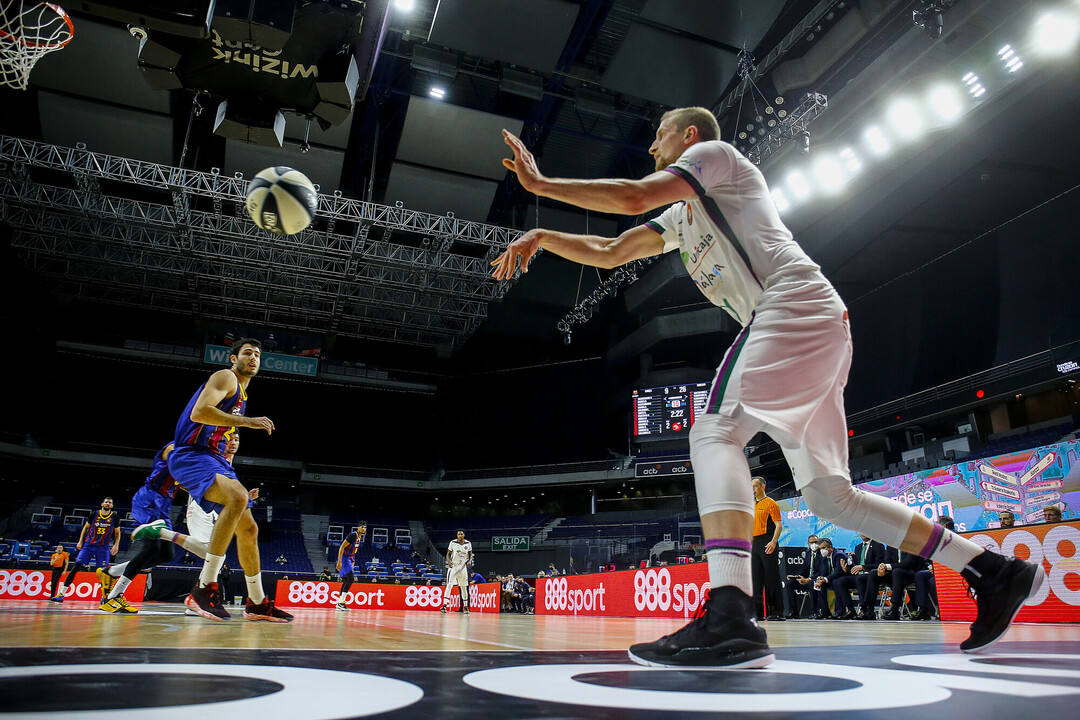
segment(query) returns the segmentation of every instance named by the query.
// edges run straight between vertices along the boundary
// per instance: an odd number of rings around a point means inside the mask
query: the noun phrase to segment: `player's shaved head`
[[[681,133],[691,126],[696,127],[699,139],[703,141],[716,140],[720,138],[720,130],[717,120],[709,109],[699,106],[694,106],[673,109],[667,112],[661,117],[661,123],[670,119],[673,123],[676,130]]]

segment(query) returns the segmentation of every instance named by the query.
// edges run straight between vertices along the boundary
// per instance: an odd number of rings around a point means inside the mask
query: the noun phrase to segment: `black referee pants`
[[[757,616],[760,620],[770,615],[783,615],[783,608],[780,598],[779,555],[778,549],[770,555],[764,551],[771,538],[770,534],[764,534],[753,537],[751,560],[752,571],[753,597]]]

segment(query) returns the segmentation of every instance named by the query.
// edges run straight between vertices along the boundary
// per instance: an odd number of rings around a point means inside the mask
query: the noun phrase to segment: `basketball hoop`
[[[0,0],[0,84],[16,89],[26,90],[31,70],[38,60],[45,55],[66,46],[74,37],[73,22],[59,5],[48,2],[38,2],[30,5],[22,0]]]

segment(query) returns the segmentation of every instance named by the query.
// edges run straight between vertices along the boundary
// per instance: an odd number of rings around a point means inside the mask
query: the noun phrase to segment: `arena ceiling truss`
[[[464,342],[486,318],[489,303],[500,300],[510,285],[491,280],[488,263],[519,233],[513,229],[341,197],[340,193],[320,195],[317,218],[312,227],[295,236],[275,237],[256,228],[242,207],[248,181],[241,176],[202,172],[0,135],[0,217],[14,229],[13,245],[31,270],[49,278],[70,293],[95,301],[216,317],[224,315],[241,321],[418,346],[452,348]]]

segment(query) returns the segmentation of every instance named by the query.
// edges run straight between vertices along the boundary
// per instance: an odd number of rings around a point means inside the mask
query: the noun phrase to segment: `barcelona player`
[[[132,516],[141,524],[132,531],[132,539],[141,544],[136,556],[127,561],[96,572],[102,583],[103,601],[99,609],[110,613],[133,614],[138,612],[123,596],[125,589],[138,573],[170,560],[174,554],[174,544],[187,549],[205,559],[214,520],[217,514],[201,513],[211,520],[200,540],[172,531],[171,506],[178,487],[168,471],[167,458],[174,446],[171,441],[157,454],[150,474],[132,499]],[[230,437],[225,458],[231,464],[239,446],[239,437],[235,434]],[[188,513],[189,531],[193,524],[191,508],[199,506],[191,502]],[[253,500],[259,492],[256,488],[248,493]]]
[[[261,344],[256,340],[243,338],[234,342],[230,355],[231,367],[213,373],[191,398],[177,422],[173,450],[168,457],[168,469],[177,484],[197,502],[217,503],[222,507],[212,533],[204,565],[195,586],[185,602],[190,609],[207,619],[225,621],[231,617],[223,605],[217,578],[225,559],[225,552],[234,535],[237,539],[237,550],[248,588],[248,596],[243,615],[244,619],[277,622],[291,622],[293,616],[275,607],[272,599],[266,597],[262,583],[256,524],[248,505],[249,493],[239,481],[232,466],[225,458],[229,440],[239,427],[261,429],[271,434],[276,427],[268,417],[249,417],[244,415],[248,399],[247,390],[250,381],[259,371],[261,360]]]
[[[113,509],[113,498],[107,497],[102,500],[100,508],[91,519],[84,523],[76,547],[79,551],[68,575],[60,584],[50,601],[63,603],[65,586],[72,583],[77,572],[85,568],[93,560],[96,567],[101,568],[107,566],[111,556],[116,554],[119,548],[120,532],[117,522],[116,514]]]
[[[343,541],[340,546],[336,565],[342,584],[336,609],[340,611],[349,611],[346,602],[346,595],[355,580],[354,568],[355,556],[364,539],[366,532],[366,522],[361,521],[358,525]]]
[[[140,525],[131,535],[139,544],[136,554],[126,562],[97,569],[97,575],[102,587],[102,601],[99,609],[106,612],[124,614],[133,614],[138,612],[123,596],[124,590],[139,572],[171,559],[174,552],[171,544],[152,540],[141,540],[138,536],[138,530],[149,523],[158,522],[162,527],[171,526],[170,511],[176,485],[168,471],[167,459],[174,446],[171,441],[156,453],[150,474],[132,498],[132,516]]]

